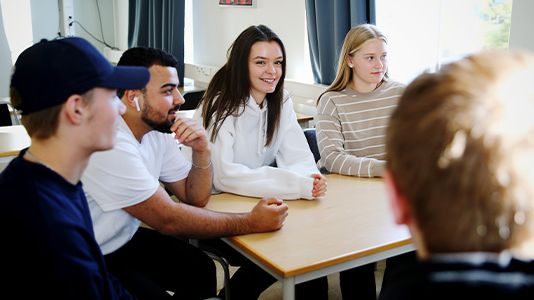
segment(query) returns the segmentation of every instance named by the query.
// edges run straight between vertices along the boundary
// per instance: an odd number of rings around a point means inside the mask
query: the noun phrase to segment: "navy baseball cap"
[[[19,56],[15,64],[10,86],[15,89],[21,98],[20,105],[15,108],[23,114],[28,114],[58,105],[66,101],[69,96],[76,94],[80,95],[96,87],[115,89],[140,89],[144,88],[149,79],[149,71],[144,67],[137,67],[129,66],[113,67],[97,49],[84,39],[77,37],[69,37],[50,41],[44,40],[23,51]]]

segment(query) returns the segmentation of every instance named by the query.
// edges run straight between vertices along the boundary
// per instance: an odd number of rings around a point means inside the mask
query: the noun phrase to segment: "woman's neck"
[[[260,108],[262,108],[266,97],[266,94],[256,93],[251,92],[250,96],[253,98]]]
[[[365,83],[352,81],[350,85],[351,89],[363,94],[369,93],[375,90],[380,86],[382,82],[378,83],[379,84],[369,83]]]

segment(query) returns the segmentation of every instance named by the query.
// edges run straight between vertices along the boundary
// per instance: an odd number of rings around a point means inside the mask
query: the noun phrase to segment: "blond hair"
[[[317,103],[323,94],[330,91],[340,91],[345,89],[352,80],[353,73],[351,68],[348,65],[348,58],[362,47],[365,42],[374,39],[379,39],[387,43],[387,40],[385,36],[376,26],[369,24],[361,24],[350,29],[346,35],[339,55],[336,76],[334,80],[330,85],[318,98]],[[387,71],[384,77],[387,79],[388,77]]]
[[[409,201],[411,210],[429,253],[471,251],[485,251],[496,252],[520,246],[527,238],[532,236],[534,187],[534,84],[534,55],[525,53],[497,51],[481,53],[447,65],[435,74],[428,73],[420,75],[408,86],[391,118],[387,132],[387,153],[388,167],[400,191]]]

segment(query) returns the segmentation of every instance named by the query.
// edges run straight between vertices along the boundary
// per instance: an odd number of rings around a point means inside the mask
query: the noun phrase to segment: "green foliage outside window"
[[[511,23],[512,4],[512,0],[485,0],[485,6],[482,13],[482,19],[487,31],[484,40],[484,48],[488,49],[499,48],[508,48]]]

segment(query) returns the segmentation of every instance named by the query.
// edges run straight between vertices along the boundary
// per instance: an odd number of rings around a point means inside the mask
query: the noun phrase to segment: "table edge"
[[[412,244],[411,238],[405,239],[375,248],[361,251],[347,255],[337,257],[327,260],[318,262],[307,266],[290,269],[285,271],[278,265],[270,261],[265,257],[257,253],[252,251],[248,248],[239,240],[239,236],[231,237],[224,238],[232,245],[239,248],[239,250],[248,254],[273,272],[284,278],[292,277],[318,270],[352,260],[360,258],[393,249]]]

